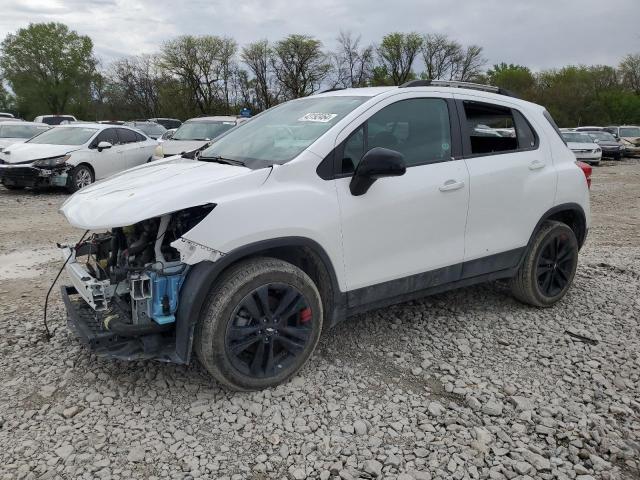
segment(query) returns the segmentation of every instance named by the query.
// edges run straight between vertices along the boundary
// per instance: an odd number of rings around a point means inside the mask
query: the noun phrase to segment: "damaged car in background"
[[[115,127],[111,125],[86,123],[79,123],[54,127],[39,134],[23,143],[13,145],[0,152],[0,181],[7,189],[21,189],[27,187],[58,186],[74,192],[96,181],[151,160],[157,141],[134,129],[122,126]]]

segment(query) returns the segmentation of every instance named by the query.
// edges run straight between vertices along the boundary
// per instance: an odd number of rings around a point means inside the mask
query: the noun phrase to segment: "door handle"
[[[451,179],[452,180],[447,180],[444,184],[439,187],[440,192],[452,191],[457,190],[464,187],[465,183],[463,181],[459,181]]]
[[[534,170],[536,170],[544,168],[546,165],[545,163],[539,160],[533,160],[529,165],[529,169],[533,171]]]

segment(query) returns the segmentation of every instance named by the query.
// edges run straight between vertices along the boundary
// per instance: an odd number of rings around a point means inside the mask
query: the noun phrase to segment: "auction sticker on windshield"
[[[316,122],[325,123],[330,122],[333,118],[337,117],[337,114],[329,113],[307,113],[302,117],[297,120],[300,121]]]

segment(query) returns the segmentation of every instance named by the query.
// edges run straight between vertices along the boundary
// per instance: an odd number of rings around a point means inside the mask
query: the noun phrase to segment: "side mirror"
[[[351,180],[349,187],[353,196],[360,196],[367,192],[373,183],[377,180],[384,177],[391,177],[405,175],[406,169],[403,155],[396,151],[380,147],[375,147],[367,152],[360,161]]]
[[[101,141],[97,146],[98,151],[100,152],[105,149],[108,149],[112,147],[112,144],[109,142],[105,141]]]

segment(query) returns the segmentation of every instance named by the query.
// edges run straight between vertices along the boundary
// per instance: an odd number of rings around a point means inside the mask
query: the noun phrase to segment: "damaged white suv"
[[[274,386],[295,374],[310,357],[322,332],[349,315],[449,289],[497,279],[509,279],[517,299],[539,307],[551,306],[565,295],[573,279],[589,222],[589,195],[586,179],[548,113],[540,106],[513,98],[495,88],[464,84],[418,81],[395,87],[338,90],[284,103],[227,132],[205,150],[168,158],[129,170],[78,191],[60,209],[73,226],[96,232],[77,245],[63,247],[72,286],[62,287],[70,326],[99,355],[132,360],[145,358],[185,364],[194,350],[202,364],[220,382],[234,389],[249,390]]]

